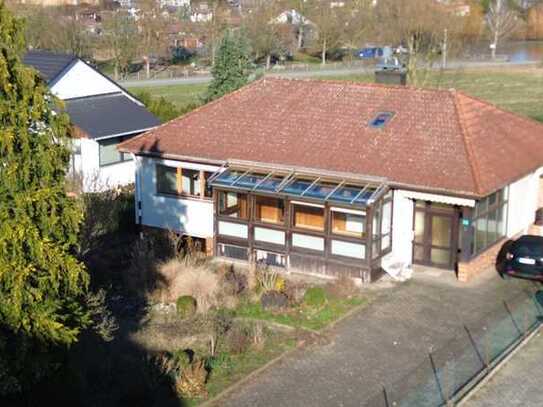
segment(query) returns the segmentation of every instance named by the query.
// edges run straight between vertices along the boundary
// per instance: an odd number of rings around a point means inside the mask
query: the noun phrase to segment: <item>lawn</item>
[[[197,104],[201,103],[201,99],[205,93],[208,85],[205,83],[201,84],[189,84],[173,85],[150,87],[144,87],[140,88],[136,87],[131,87],[127,90],[135,94],[141,92],[148,92],[154,97],[163,97],[182,108],[187,105],[192,104]]]
[[[468,71],[460,70],[448,71],[443,74],[434,73],[428,81],[428,86],[443,89],[454,88],[476,97],[486,100],[500,107],[538,120],[543,121],[543,69],[517,68],[502,69],[484,70],[480,69]],[[175,85],[142,88],[130,88],[130,90],[136,92],[140,90],[148,91],[154,96],[162,96],[182,107],[190,103],[198,102],[207,89],[207,84]],[[370,75],[339,75],[335,77],[328,76],[321,79],[346,80],[360,82],[372,82],[374,78]],[[318,79],[318,71],[316,75]]]
[[[246,303],[240,306],[236,311],[236,316],[246,318],[270,321],[296,328],[303,328],[313,330],[320,330],[341,317],[353,308],[368,302],[365,298],[356,296],[351,298],[329,298],[327,304],[319,309],[308,308],[302,306],[294,307],[288,311],[280,313],[264,310],[259,303]]]

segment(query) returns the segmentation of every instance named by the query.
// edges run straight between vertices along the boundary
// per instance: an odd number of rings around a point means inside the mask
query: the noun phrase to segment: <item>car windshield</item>
[[[513,243],[512,252],[517,256],[543,257],[543,237],[535,236],[525,236],[527,237],[522,237]]]

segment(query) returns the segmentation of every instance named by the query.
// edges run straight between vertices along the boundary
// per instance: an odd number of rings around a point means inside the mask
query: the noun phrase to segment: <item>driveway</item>
[[[490,407],[502,405],[511,407],[516,406],[543,406],[543,377],[540,373],[543,362],[543,335],[540,333],[535,337],[498,371],[498,373],[475,394],[464,406],[467,407]]]
[[[489,313],[509,307],[514,307],[516,302],[526,301],[537,288],[530,282],[515,280],[504,281],[491,272],[479,277],[475,283],[465,284],[457,282],[452,272],[426,270],[415,272],[413,280],[403,284],[391,283],[393,287],[379,287],[379,283],[370,289],[377,298],[366,308],[335,326],[329,333],[331,343],[302,348],[268,369],[218,402],[222,406],[340,406],[383,405],[383,387],[392,395],[428,380],[432,370],[420,367],[427,364],[430,352],[445,348],[452,338],[462,335],[466,336],[465,326],[480,327]]]

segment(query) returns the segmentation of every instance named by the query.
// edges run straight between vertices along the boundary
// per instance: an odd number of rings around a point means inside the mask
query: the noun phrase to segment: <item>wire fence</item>
[[[503,303],[503,307],[486,316],[476,325],[470,326],[466,325],[443,347],[428,354],[426,360],[400,380],[385,386],[366,403],[367,407],[400,407],[411,406],[424,407],[451,406],[483,377],[528,335],[541,324],[543,313],[541,291],[536,294],[527,291],[511,300]]]

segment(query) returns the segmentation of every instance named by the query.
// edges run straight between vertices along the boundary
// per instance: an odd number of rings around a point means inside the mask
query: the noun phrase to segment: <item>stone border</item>
[[[306,345],[306,341],[299,341],[293,349],[285,351],[262,366],[251,372],[248,375],[233,383],[212,398],[200,404],[199,407],[211,407],[226,396],[263,372],[288,356],[294,353]],[[317,331],[312,331],[316,334],[321,335],[327,331],[333,329],[336,325],[360,311],[371,303],[369,299],[368,302],[358,305],[353,308],[336,320],[331,322],[330,324]]]
[[[471,381],[464,386],[464,388],[471,386],[465,393],[460,389],[460,395],[457,399],[453,401],[454,405],[459,406],[463,406],[506,365],[509,361],[511,359],[538,334],[542,333],[542,324],[538,323],[536,327],[526,336],[511,345],[510,349],[506,350],[507,354],[488,370],[484,370]]]

